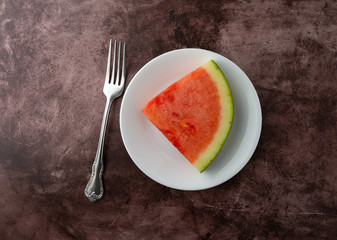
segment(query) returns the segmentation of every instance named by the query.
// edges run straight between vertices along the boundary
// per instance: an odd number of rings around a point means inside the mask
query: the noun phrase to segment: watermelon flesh
[[[215,158],[221,149],[226,140],[231,128],[234,110],[233,101],[231,91],[227,81],[223,73],[213,60],[205,64],[182,78],[163,91],[146,104],[142,111],[145,115],[162,133],[186,158],[189,162],[201,172],[203,172]]]

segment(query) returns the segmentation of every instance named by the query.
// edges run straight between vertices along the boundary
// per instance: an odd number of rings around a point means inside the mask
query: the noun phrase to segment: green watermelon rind
[[[192,164],[196,167],[199,171],[201,173],[211,164],[218,154],[222,148],[226,141],[230,132],[232,125],[234,113],[234,107],[232,93],[229,85],[225,76],[221,70],[215,62],[212,60],[203,65],[203,67],[208,73],[216,84],[219,91],[220,99],[221,111],[222,117],[221,117],[219,129],[216,134],[213,141],[207,148],[200,156],[197,161]]]

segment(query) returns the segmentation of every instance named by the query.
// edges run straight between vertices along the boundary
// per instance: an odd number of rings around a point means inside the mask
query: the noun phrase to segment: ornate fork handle
[[[87,198],[88,198],[90,202],[94,202],[102,198],[104,192],[102,174],[103,176],[103,170],[104,166],[103,161],[103,156],[104,142],[108,118],[110,110],[113,100],[112,98],[107,98],[107,100],[104,112],[101,129],[99,139],[98,146],[95,159],[92,168],[92,173],[87,185],[85,189],[85,194]]]

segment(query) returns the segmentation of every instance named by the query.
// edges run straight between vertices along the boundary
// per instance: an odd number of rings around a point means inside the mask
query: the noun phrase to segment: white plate
[[[260,136],[262,121],[261,107],[258,96],[250,80],[240,68],[228,59],[214,52],[200,49],[181,49],[165,53],[148,62],[134,77],[127,88],[121,105],[120,120],[121,135],[128,153],[140,170],[156,182],[171,188],[183,190],[201,190],[216,186],[230,179],[246,165],[256,148]],[[228,80],[232,92],[234,104],[234,117],[231,131],[223,147],[216,158],[203,173],[199,173],[188,161],[161,133],[146,117],[142,112],[142,108],[154,97],[170,85],[213,58]]]

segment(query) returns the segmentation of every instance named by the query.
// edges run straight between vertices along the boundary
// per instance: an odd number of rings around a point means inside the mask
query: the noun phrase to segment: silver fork
[[[84,192],[89,201],[93,202],[102,198],[104,192],[102,176],[103,174],[103,152],[105,135],[107,124],[108,117],[113,100],[121,95],[124,89],[125,81],[125,53],[126,43],[123,44],[123,55],[121,77],[120,74],[120,70],[121,48],[122,43],[119,41],[118,51],[118,55],[117,72],[115,77],[116,54],[117,48],[117,43],[115,39],[114,45],[114,49],[112,69],[112,74],[111,71],[111,52],[112,42],[110,39],[109,50],[107,68],[106,76],[103,91],[106,97],[106,104],[100,132],[98,146],[95,159],[92,168],[92,173]]]

